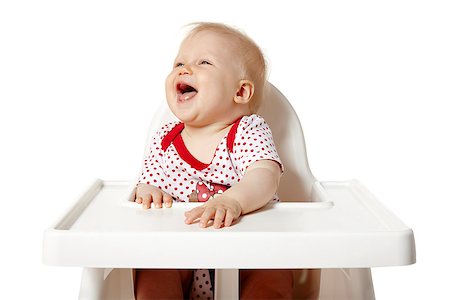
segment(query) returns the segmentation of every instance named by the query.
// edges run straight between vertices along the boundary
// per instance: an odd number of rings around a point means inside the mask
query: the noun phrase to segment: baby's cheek
[[[174,81],[174,77],[173,73],[169,73],[169,74],[166,79],[165,84],[166,96],[168,97],[172,94],[174,94],[174,85],[173,87]]]

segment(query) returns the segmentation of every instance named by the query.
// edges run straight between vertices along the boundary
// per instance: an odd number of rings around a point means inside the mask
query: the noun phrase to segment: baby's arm
[[[151,142],[146,150],[146,154],[142,163],[142,169],[138,180],[138,184],[136,188],[135,202],[142,204],[143,209],[149,209],[151,206],[152,201],[155,208],[162,208],[162,203],[166,207],[172,207],[172,197],[161,189],[161,182],[164,181],[164,174],[159,157],[162,156],[162,151],[160,147],[162,138],[167,129],[170,124],[162,127],[151,137]]]
[[[253,163],[248,167],[241,181],[228,189],[220,196],[214,199],[210,200],[204,205],[193,209],[185,213],[186,218],[185,223],[190,224],[199,217],[200,219],[200,226],[205,227],[210,219],[214,219],[214,228],[220,228],[223,222],[225,227],[230,226],[233,221],[239,218],[240,215],[246,214],[256,210],[266,205],[273,197],[278,187],[281,174],[280,166],[277,162],[270,160],[261,160]]]

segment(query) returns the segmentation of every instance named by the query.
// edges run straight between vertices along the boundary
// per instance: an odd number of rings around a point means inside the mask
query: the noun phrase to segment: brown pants
[[[136,300],[147,299],[189,299],[189,295],[193,277],[193,270],[168,270],[147,269],[143,270],[136,270],[135,287]],[[240,270],[239,274],[240,278],[240,299],[293,299],[293,272],[290,270],[259,270]]]

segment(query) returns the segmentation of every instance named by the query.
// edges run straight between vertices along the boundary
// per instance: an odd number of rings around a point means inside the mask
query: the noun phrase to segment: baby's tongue
[[[189,91],[191,92],[186,92],[180,95],[180,97],[179,97],[181,101],[185,101],[190,99],[196,95],[197,93],[197,91]]]

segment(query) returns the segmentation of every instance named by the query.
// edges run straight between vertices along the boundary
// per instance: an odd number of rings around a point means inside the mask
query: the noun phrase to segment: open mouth
[[[186,101],[191,99],[196,95],[198,91],[193,87],[188,84],[184,83],[179,83],[176,85],[177,97],[178,101],[182,101],[180,102]]]

